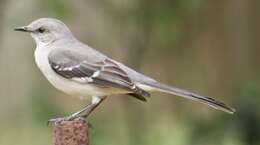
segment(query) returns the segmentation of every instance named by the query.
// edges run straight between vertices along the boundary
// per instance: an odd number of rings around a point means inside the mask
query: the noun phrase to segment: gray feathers
[[[53,51],[49,56],[49,62],[53,70],[58,74],[66,78],[74,81],[78,81],[80,83],[91,83],[100,87],[113,87],[123,89],[129,91],[129,94],[141,100],[146,101],[145,97],[151,96],[150,94],[140,88],[131,80],[126,72],[122,69],[121,69],[119,65],[112,60],[105,58],[100,61],[92,61],[85,59],[81,59],[81,54],[79,54],[74,51]],[[73,57],[78,56],[80,57]]]
[[[35,56],[36,63],[48,80],[58,89],[72,95],[104,96],[116,94],[129,94],[134,97],[143,101],[146,101],[146,97],[150,96],[149,91],[158,91],[176,95],[206,104],[216,109],[231,113],[235,111],[234,109],[215,99],[209,97],[203,96],[184,90],[180,89],[160,83],[149,77],[137,72],[121,63],[109,58],[101,53],[77,40],[66,25],[62,22],[58,20],[49,18],[42,18],[33,22],[28,26],[17,28],[18,31],[29,32],[34,39],[37,45]]]
[[[113,87],[123,89],[129,91],[128,94],[142,101],[146,101],[146,97],[150,96],[150,94],[141,88],[136,85],[136,83],[146,85],[150,87],[154,90],[160,91],[172,94],[186,98],[206,104],[216,109],[224,111],[232,114],[235,110],[227,105],[213,98],[208,97],[199,95],[185,90],[180,89],[160,83],[131,69],[120,63],[110,59],[106,57],[100,53],[92,49],[87,47],[86,49],[81,49],[80,53],[77,52],[80,50],[54,50],[49,56],[49,62],[53,70],[60,75],[68,79],[76,80],[80,83],[91,83],[101,87]],[[86,54],[86,51],[86,50],[93,55]]]
[[[218,110],[221,110],[225,112],[233,114],[235,111],[236,110],[227,105],[222,102],[210,97],[204,96],[199,95],[188,91],[184,90],[171,86],[167,85],[157,82],[155,83],[150,83],[146,85],[148,85],[155,88],[156,89],[163,92],[176,95],[179,96],[196,101],[197,101],[210,106]]]

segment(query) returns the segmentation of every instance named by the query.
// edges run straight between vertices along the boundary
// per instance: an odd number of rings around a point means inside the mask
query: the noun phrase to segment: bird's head
[[[21,27],[16,27],[14,30],[16,31],[29,32],[34,39],[37,45],[47,45],[57,40],[67,39],[71,39],[74,38],[71,32],[65,24],[59,20],[51,18],[41,18],[39,19],[34,21],[29,24],[29,25]]]

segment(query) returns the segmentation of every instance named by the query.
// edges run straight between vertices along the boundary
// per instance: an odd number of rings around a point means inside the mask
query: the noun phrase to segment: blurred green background
[[[66,23],[78,39],[106,54],[149,76],[166,83],[190,90],[203,95],[212,96],[224,101],[236,108],[237,112],[233,115],[214,110],[204,105],[174,96],[158,93],[154,93],[146,104],[126,96],[113,96],[106,100],[89,118],[94,127],[91,132],[91,145],[214,145],[260,145],[260,139],[260,43],[260,1],[254,0],[231,0],[227,1],[213,0],[110,0],[103,1],[95,0],[9,0],[0,0],[0,136],[0,145],[52,145],[51,128],[46,126],[46,121],[51,118],[67,115],[82,108],[87,102],[70,97],[58,91],[51,86],[39,71],[34,62],[33,52],[35,47],[34,42],[30,36],[23,33],[19,33],[12,31],[15,26],[27,25],[32,21],[41,17],[52,17],[60,19]]]

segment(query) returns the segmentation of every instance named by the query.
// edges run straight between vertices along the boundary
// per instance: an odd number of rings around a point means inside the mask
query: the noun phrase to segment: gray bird
[[[51,18],[41,18],[34,21],[27,26],[14,28],[17,31],[29,32],[35,41],[37,46],[34,54],[36,63],[43,74],[54,87],[72,96],[85,97],[92,97],[91,103],[81,110],[67,117],[55,119],[51,119],[50,121],[65,120],[70,120],[79,117],[86,117],[108,96],[118,94],[126,94],[134,97],[142,101],[146,101],[146,98],[150,96],[150,92],[156,91],[163,92],[179,96],[200,102],[216,109],[224,111],[228,113],[234,113],[236,110],[213,98],[199,95],[194,93],[161,83],[134,70],[108,57],[87,45],[77,40],[67,26],[59,20]]]

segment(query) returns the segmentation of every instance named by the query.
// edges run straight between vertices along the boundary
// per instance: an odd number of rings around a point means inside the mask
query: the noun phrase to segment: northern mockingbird
[[[29,32],[35,41],[37,46],[34,54],[36,63],[40,70],[53,86],[62,91],[70,95],[81,97],[92,97],[91,103],[81,110],[68,117],[61,119],[73,119],[77,117],[86,117],[108,96],[118,94],[126,94],[136,98],[142,101],[146,101],[146,98],[150,96],[149,92],[156,91],[163,92],[179,96],[200,102],[216,109],[224,111],[228,113],[234,113],[235,110],[227,105],[213,98],[198,95],[194,93],[161,83],[134,70],[108,57],[87,45],[77,40],[67,26],[59,20],[51,18],[41,18],[34,21],[27,26],[15,28],[16,31]],[[51,121],[55,121],[58,119],[53,119]]]

